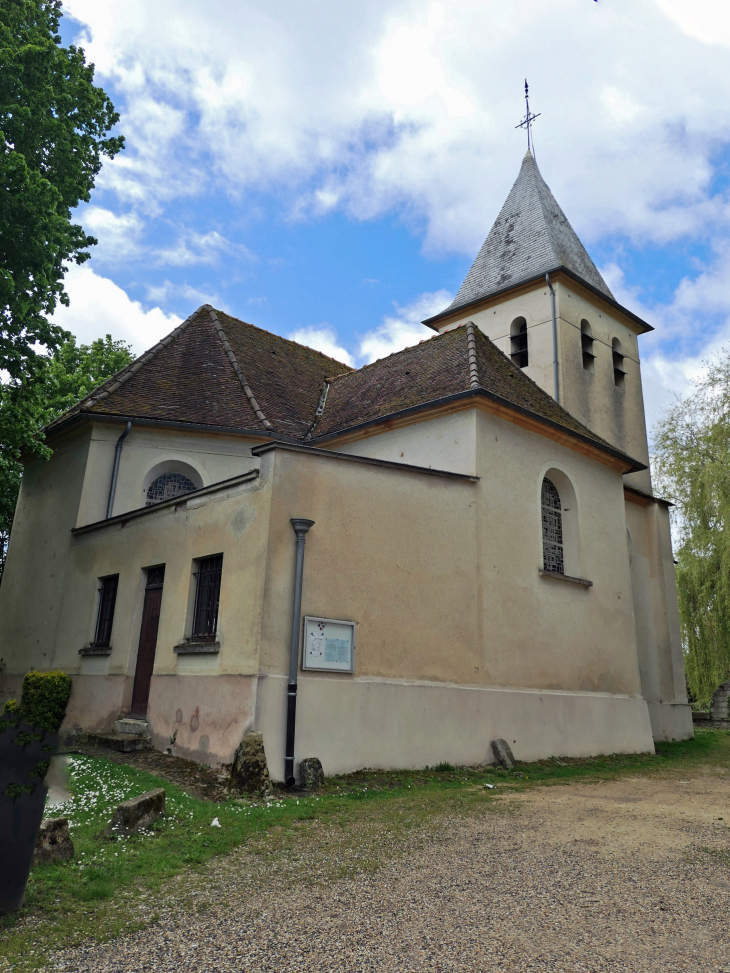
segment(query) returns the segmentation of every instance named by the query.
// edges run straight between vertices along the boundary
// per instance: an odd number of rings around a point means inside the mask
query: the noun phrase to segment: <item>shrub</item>
[[[70,677],[61,671],[51,671],[45,672],[29,671],[23,679],[20,713],[25,722],[33,726],[53,733],[58,732],[64,717],[72,686]]]

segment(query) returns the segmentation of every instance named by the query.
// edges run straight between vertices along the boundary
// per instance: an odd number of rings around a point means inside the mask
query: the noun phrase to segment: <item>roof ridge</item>
[[[248,400],[256,416],[266,429],[271,429],[272,425],[261,410],[255,397],[241,369],[237,359],[231,348],[224,330],[217,317],[215,309],[210,305],[202,305],[206,309],[228,358]]]
[[[472,389],[479,388],[480,384],[476,354],[475,326],[473,321],[466,322],[467,350],[467,356],[469,371],[470,386]]]
[[[55,418],[45,427],[49,429],[73,413],[81,412],[84,408],[95,405],[115,391],[129,380],[145,365],[155,357],[164,348],[173,342],[185,328],[195,320],[207,305],[202,305],[172,331],[131,363],[125,366],[112,376],[107,379],[95,390]]]
[[[511,369],[515,374],[520,376],[520,380],[529,383],[537,390],[538,394],[547,398],[564,414],[590,433],[591,437],[600,442],[612,446],[609,442],[601,437],[571,413],[533,379],[525,373],[523,369],[512,361],[511,357],[501,350],[479,327],[475,328],[482,340],[504,358]],[[565,428],[570,428],[558,420],[553,420]]]

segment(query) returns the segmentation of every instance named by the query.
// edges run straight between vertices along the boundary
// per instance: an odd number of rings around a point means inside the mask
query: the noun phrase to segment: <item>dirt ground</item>
[[[76,950],[58,958],[55,969],[117,973],[148,970],[272,971],[347,971],[607,971],[730,971],[730,776],[725,768],[702,768],[685,777],[638,776],[610,782],[544,786],[522,793],[502,793],[483,812],[442,822],[438,830],[413,841],[413,851],[376,870],[333,881],[317,880],[357,837],[337,834],[338,825],[315,821],[302,828],[287,856],[268,858],[245,848],[212,865],[185,911],[164,910],[155,926],[100,947]]]

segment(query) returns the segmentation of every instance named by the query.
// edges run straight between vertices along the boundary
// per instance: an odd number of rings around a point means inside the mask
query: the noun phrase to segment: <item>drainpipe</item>
[[[314,524],[314,521],[300,518],[292,518],[291,523],[296,535],[296,562],[289,677],[287,692],[287,712],[285,766],[285,784],[291,788],[296,783],[294,775],[294,755],[299,654],[302,590],[305,535]]]
[[[557,325],[555,293],[548,274],[546,274],[546,281],[550,291],[551,297],[552,325],[553,347],[554,394],[555,401],[559,403],[558,353]]]
[[[113,468],[109,493],[106,517],[107,520],[112,516],[120,459],[124,441],[131,430],[132,426],[132,420],[127,421],[125,429],[119,437],[116,444]]]

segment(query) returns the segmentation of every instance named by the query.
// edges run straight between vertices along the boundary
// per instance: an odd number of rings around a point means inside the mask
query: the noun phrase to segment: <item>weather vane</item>
[[[528,140],[528,151],[532,151],[534,147],[531,138],[531,124],[542,113],[531,114],[529,106],[529,90],[527,80],[525,80],[525,90],[526,112],[525,118],[514,128],[526,128]]]

